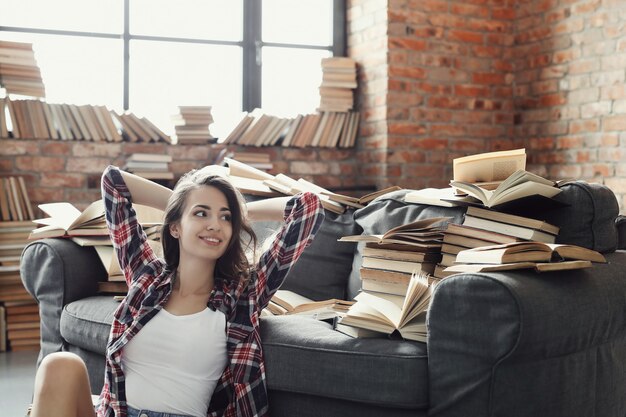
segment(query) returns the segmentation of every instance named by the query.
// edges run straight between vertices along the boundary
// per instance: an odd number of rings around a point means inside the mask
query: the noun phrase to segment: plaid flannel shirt
[[[324,219],[324,212],[317,196],[310,193],[301,193],[288,201],[284,214],[285,222],[269,249],[263,253],[247,284],[234,283],[217,276],[208,304],[209,308],[223,312],[227,319],[227,343],[228,365],[222,375],[213,394],[207,416],[267,416],[268,404],[263,357],[259,331],[259,314],[282,283],[291,267],[310,243]],[[166,270],[164,261],[156,257],[146,241],[146,236],[137,221],[130,194],[118,168],[109,166],[102,176],[102,192],[110,234],[129,288],[128,294],[116,310],[106,351],[106,368],[104,384],[97,413],[98,417],[127,417],[125,379],[121,364],[123,348],[164,305],[172,290],[172,273]]]

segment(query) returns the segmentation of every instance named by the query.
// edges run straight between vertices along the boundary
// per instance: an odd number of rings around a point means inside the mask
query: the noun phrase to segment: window
[[[105,105],[117,111],[129,110],[152,121],[169,134],[173,132],[170,116],[176,113],[178,105],[212,105],[215,122],[210,128],[214,135],[224,138],[241,118],[241,112],[260,107],[265,113],[282,116],[313,112],[319,103],[318,87],[321,81],[320,58],[345,53],[345,0],[179,0],[113,0],[105,2],[97,0],[0,0],[0,39],[33,43],[46,88],[47,101],[53,103],[92,104]]]

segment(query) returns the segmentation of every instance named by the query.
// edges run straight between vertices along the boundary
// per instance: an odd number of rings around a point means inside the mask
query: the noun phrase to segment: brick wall
[[[530,166],[535,172],[554,178],[574,177],[604,183],[617,194],[622,212],[626,212],[626,132],[626,79],[626,8],[623,0],[593,0],[565,1],[527,0],[518,2],[514,53],[516,72],[516,116],[515,138],[530,150]]]
[[[356,104],[362,115],[357,149],[342,150],[262,148],[258,150],[272,153],[276,172],[309,179],[327,188],[398,185],[413,188],[444,187],[451,177],[451,162],[454,157],[486,151],[527,147],[530,170],[555,179],[570,177],[606,183],[618,196],[622,212],[626,212],[626,132],[626,70],[626,11],[623,0],[348,0],[348,54],[359,62],[359,87]],[[211,161],[222,147],[172,147],[161,144],[119,144],[73,143],[3,140],[0,149],[0,174],[26,174],[37,201],[65,200],[86,202],[95,195],[94,179],[108,162],[123,164],[123,156],[135,152],[166,152],[175,156],[174,170],[179,173]]]
[[[198,168],[213,162],[224,146],[220,145],[202,146],[196,145],[174,146],[163,143],[104,143],[73,141],[62,142],[49,140],[0,139],[0,175],[24,175],[30,198],[34,204],[65,201],[71,202],[81,209],[91,202],[100,198],[100,176],[105,167],[110,164],[124,166],[127,156],[133,153],[147,153],[168,154],[172,156],[171,170],[178,176],[194,168]],[[263,148],[257,150],[271,153],[275,168],[270,173],[286,173],[296,178],[301,177],[327,188],[355,187],[357,170],[352,150],[312,149]],[[243,150],[243,148],[229,147],[232,151]]]
[[[622,211],[626,211],[626,135],[620,132],[626,128],[626,11],[622,0],[350,0],[348,14],[349,24],[348,51],[361,65],[360,104],[364,117],[357,156],[360,162],[361,180],[373,182],[380,186],[394,184],[415,188],[445,186],[451,177],[451,160],[458,156],[488,151],[526,147],[529,153],[529,170],[556,179],[571,177],[606,183],[617,195]]]

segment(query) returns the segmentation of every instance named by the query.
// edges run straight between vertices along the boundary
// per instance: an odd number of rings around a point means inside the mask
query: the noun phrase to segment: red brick
[[[427,106],[434,108],[457,109],[462,109],[467,107],[467,101],[456,97],[447,97],[436,96],[428,98]]]
[[[620,115],[616,115],[612,116],[604,117],[602,122],[603,130],[606,131],[622,131],[626,130],[626,114],[622,114]]]
[[[390,151],[390,154],[387,159],[387,163],[413,163],[424,162],[425,158],[424,154],[420,152],[416,152],[415,150],[398,150],[394,151]]]
[[[436,137],[452,137],[465,136],[467,135],[467,131],[466,127],[458,124],[444,125],[446,124],[438,124],[430,126],[429,131],[430,134]]]
[[[389,77],[400,77],[416,79],[424,79],[426,76],[426,72],[423,68],[407,67],[394,66],[389,68]]]
[[[32,187],[28,187],[28,193],[30,198],[33,205],[44,203],[56,202],[60,202],[67,201],[64,194],[64,190],[60,188],[52,188]]]
[[[626,150],[619,148],[614,147],[610,148],[602,148],[598,150],[598,160],[602,161],[606,161],[623,162],[626,158]]]
[[[404,167],[404,171],[405,175],[409,177],[426,178],[434,178],[443,177],[444,172],[444,168],[440,165],[421,165],[408,165]]]
[[[564,93],[557,93],[553,94],[550,94],[541,96],[539,100],[539,104],[544,107],[547,107],[561,105],[566,103],[566,99],[563,94]]]
[[[477,45],[472,47],[473,54],[478,57],[485,58],[494,58],[501,57],[503,53],[503,48],[497,46],[489,45]]]
[[[72,143],[52,141],[43,141],[41,144],[41,155],[72,155]]]
[[[65,158],[59,157],[31,156],[17,156],[15,162],[17,169],[25,171],[39,171],[48,172],[63,171],[65,167]]]
[[[459,41],[463,42],[481,44],[484,40],[483,34],[478,32],[459,30],[450,30],[448,33],[448,38],[453,41]]]
[[[600,0],[589,0],[591,1],[581,2],[577,3],[579,4],[574,5],[572,10],[573,14],[578,15],[580,15],[588,13],[596,10],[600,5]]]
[[[626,179],[622,178],[607,178],[604,180],[604,184],[615,193],[623,194],[626,193]]]
[[[0,143],[0,155],[31,155],[39,153],[39,142],[31,140],[17,140],[3,139]]]
[[[490,9],[488,7],[469,4],[459,3],[452,3],[450,6],[450,11],[452,14],[469,16],[478,17],[488,17],[490,13]]]
[[[516,16],[515,9],[511,7],[512,8],[496,8],[492,9],[492,17],[498,19],[509,20],[513,20]]]
[[[82,174],[54,173],[51,172],[41,176],[40,182],[40,186],[47,187],[74,188],[82,188],[86,186],[86,176]]]
[[[427,131],[424,125],[420,123],[400,122],[393,122],[389,122],[388,127],[390,134],[396,134],[419,135],[423,134]]]
[[[333,175],[338,175],[342,172],[337,163],[317,162],[309,162],[294,161],[290,163],[290,172],[296,175],[313,175],[321,173],[327,173]]]
[[[448,12],[448,1],[442,0],[410,0],[407,8],[410,10],[421,10],[429,12]]]
[[[13,174],[15,171],[14,163],[13,158],[0,158],[0,173],[4,173]]]
[[[120,144],[99,143],[79,142],[75,142],[72,147],[72,155],[76,157],[103,157],[114,158],[122,154],[122,148]],[[57,143],[56,145],[66,145]],[[63,150],[62,146],[59,150]]]
[[[480,152],[485,149],[485,141],[481,139],[477,140],[471,140],[467,139],[463,140],[459,139],[455,139],[450,141],[449,149],[452,151],[461,151],[468,155],[472,153]]]
[[[414,39],[406,37],[401,38],[395,37],[389,39],[389,49],[396,49],[394,48],[407,49],[413,51],[423,51],[427,49],[427,41],[420,39]]]
[[[110,164],[110,159],[104,158],[68,158],[66,168],[67,172],[92,173],[102,173],[106,166]]]
[[[452,120],[453,116],[452,112],[440,109],[422,108],[415,109],[411,109],[410,114],[411,119],[419,120],[427,122],[447,122]]]
[[[505,84],[505,78],[504,74],[498,73],[474,73],[472,79],[473,82],[479,84],[485,84],[489,85],[500,84]]]
[[[582,147],[583,143],[583,138],[578,136],[566,136],[557,138],[557,149],[577,149]]]
[[[472,85],[464,85],[460,84],[454,86],[454,94],[459,96],[476,97],[486,97],[489,95],[490,91],[488,87]]]
[[[552,166],[549,170],[550,174],[550,178],[562,179],[567,178],[577,178],[581,177],[582,169],[580,165],[559,165],[557,166]]]
[[[351,160],[354,156],[354,150],[350,149],[344,150],[346,149],[319,149],[319,159],[322,161],[340,161]]]
[[[541,138],[531,138],[528,142],[529,146],[531,150],[550,150],[554,149],[555,145],[555,139],[551,137],[545,137]]]
[[[588,120],[578,121],[574,121],[570,122],[570,128],[569,130],[571,134],[575,134],[583,132],[595,132],[599,131],[600,123],[598,119],[590,119]],[[607,130],[612,130],[610,129],[604,129]]]

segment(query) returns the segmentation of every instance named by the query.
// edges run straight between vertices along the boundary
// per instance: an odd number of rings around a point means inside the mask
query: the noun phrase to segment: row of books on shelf
[[[109,110],[106,106],[90,105],[59,104],[49,103],[37,99],[13,100],[6,98],[0,98],[0,137],[39,139],[102,141],[118,142],[126,140],[131,142],[148,141],[158,142],[163,141],[171,143],[171,138],[163,132],[145,117],[140,118],[131,112],[120,114],[113,110]],[[9,119],[11,124],[11,130],[9,130]]]
[[[0,177],[0,221],[14,221],[33,220],[35,217],[28,193],[24,178],[20,176],[11,176],[9,177]]]
[[[358,112],[347,112],[325,111],[304,115],[300,114],[293,118],[283,118],[264,114],[256,110],[249,114],[246,114],[225,139],[223,143],[251,146],[313,147],[346,148],[354,146],[358,130],[360,116]]]
[[[31,43],[26,43],[6,41],[0,41],[0,87],[4,88],[8,94],[12,94],[43,98],[45,95],[45,89],[39,68],[36,61],[34,52]]]

